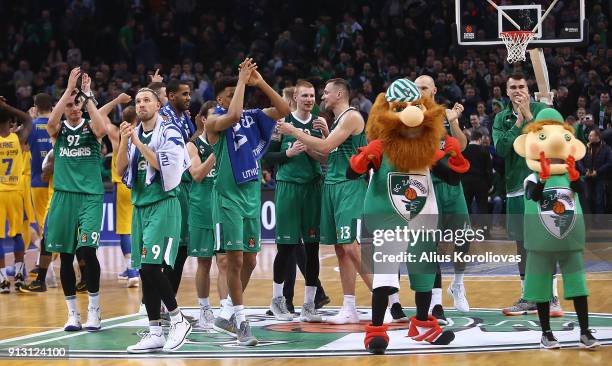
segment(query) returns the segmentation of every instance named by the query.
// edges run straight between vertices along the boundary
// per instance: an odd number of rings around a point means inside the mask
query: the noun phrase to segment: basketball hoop
[[[506,46],[508,55],[506,60],[510,63],[514,63],[526,60],[526,50],[528,43],[535,37],[535,32],[531,31],[507,31],[500,33],[500,37]]]

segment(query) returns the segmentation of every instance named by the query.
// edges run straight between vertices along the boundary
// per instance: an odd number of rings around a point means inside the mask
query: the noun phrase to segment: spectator
[[[585,177],[586,187],[585,191],[587,212],[595,215],[593,217],[594,221],[601,219],[597,214],[605,214],[605,177],[612,167],[612,149],[601,140],[601,133],[597,128],[589,131],[587,149],[585,157],[579,161],[579,168]]]
[[[262,188],[267,189],[274,189],[276,185],[276,183],[273,177],[272,178],[272,173],[268,170],[263,170],[262,175]]]
[[[464,188],[464,193],[469,212],[472,214],[479,214],[474,223],[481,227],[485,227],[489,224],[483,219],[488,212],[488,194],[492,176],[492,169],[491,158],[486,148],[482,146],[482,140],[483,136],[478,130],[474,130],[471,134],[470,142],[463,152],[464,157],[470,162],[470,169],[460,177]],[[475,200],[476,212],[472,208],[472,201]]]
[[[469,118],[470,123],[471,127],[467,129],[472,137],[476,131],[481,135],[479,136],[489,136],[490,134],[488,129],[481,125],[480,119],[478,115],[476,114],[471,114]]]
[[[601,92],[597,101],[593,103],[590,110],[594,118],[594,122],[596,126],[598,126],[600,130],[604,130],[610,122],[610,113],[605,110],[610,103],[610,96],[609,92]]]

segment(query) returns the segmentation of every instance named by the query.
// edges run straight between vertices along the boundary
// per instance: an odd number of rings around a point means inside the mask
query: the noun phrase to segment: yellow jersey
[[[11,133],[6,137],[0,137],[0,191],[19,191],[23,189],[23,187],[20,183],[24,172],[24,158],[19,139],[16,133]]]
[[[111,164],[111,170],[112,182],[115,183],[121,183],[122,181],[122,177],[117,174],[116,171],[116,166],[117,152],[113,151],[112,153]]]

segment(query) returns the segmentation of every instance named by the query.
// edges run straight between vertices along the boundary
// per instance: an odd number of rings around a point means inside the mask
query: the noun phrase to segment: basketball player
[[[53,147],[47,131],[47,123],[52,110],[52,103],[51,96],[41,92],[34,97],[34,103],[33,112],[34,116],[32,132],[30,136],[29,143],[32,157],[31,160],[31,196],[36,220],[38,227],[38,233],[41,238],[39,264],[36,275],[36,279],[30,283],[25,285],[20,288],[20,292],[45,292],[47,287],[57,287],[55,279],[55,274],[53,270],[51,253],[46,250],[44,231],[44,226],[51,196],[48,182],[43,181],[42,176],[43,168],[42,170],[43,161],[49,152]],[[46,277],[49,270],[49,278]]]
[[[270,309],[277,320],[292,320],[293,316],[287,308],[283,290],[284,281],[291,266],[295,267],[296,247],[303,241],[306,249],[305,277],[306,281],[305,300],[300,319],[304,321],[320,322],[321,318],[315,310],[315,297],[319,268],[318,250],[322,173],[319,160],[323,160],[325,156],[306,149],[305,145],[292,136],[281,136],[280,157],[274,160],[279,166],[276,176],[277,185],[275,195],[276,217],[276,232],[277,254],[274,261],[273,295]],[[298,80],[293,97],[296,102],[296,110],[283,119],[289,123],[311,135],[321,138],[321,132],[313,127],[314,121],[326,123],[322,118],[314,116],[311,112],[315,102],[315,87],[305,80]]]
[[[440,230],[464,230],[470,226],[469,216],[461,182],[457,185],[451,185],[440,179],[434,174],[432,178],[441,221]],[[465,262],[454,262],[454,278],[447,291],[454,301],[454,306],[458,311],[465,312],[469,311],[469,304],[466,297],[463,281],[465,266]],[[456,102],[452,109],[446,109],[445,127],[448,134],[460,141],[462,151],[467,144],[467,140],[459,125],[459,118],[463,110],[463,106]],[[441,325],[446,325],[447,323],[442,304],[442,295],[441,270],[438,262],[436,277],[432,291],[432,298],[429,313],[436,317]],[[427,75],[422,75],[415,79],[415,83],[423,96],[428,96],[435,98],[437,91],[433,78]],[[454,251],[466,253],[469,251],[469,242],[463,245],[454,247]],[[446,164],[449,156],[444,156],[442,163]],[[440,149],[444,151],[444,141],[442,139]]]
[[[80,252],[87,269],[84,275],[87,285],[89,300],[87,322],[82,326],[88,331],[98,331],[101,327],[100,303],[99,299],[100,267],[96,253],[100,238],[100,230],[102,223],[104,187],[102,183],[100,161],[100,139],[106,135],[106,124],[95,105],[90,87],[91,79],[78,68],[71,69],[66,90],[52,111],[47,126],[48,135],[55,140],[54,151],[54,191],[48,215],[47,250],[53,252],[59,252],[61,261],[60,276],[68,310],[68,319],[64,327],[64,331],[77,331],[82,329],[76,302],[76,281],[73,263],[76,251]],[[84,100],[77,98],[77,81],[80,75],[82,79],[80,94],[84,95]],[[91,120],[82,118],[82,107],[87,109]],[[62,113],[66,119],[61,121]]]
[[[208,140],[212,145],[216,161],[215,169],[217,174],[213,189],[213,220],[217,245],[226,251],[228,285],[230,296],[224,301],[224,305],[213,326],[215,330],[235,336],[239,345],[254,346],[259,342],[252,334],[244,312],[243,293],[247,286],[256,263],[256,256],[259,251],[261,182],[260,178],[259,159],[263,156],[271,137],[276,121],[290,113],[289,105],[270,87],[256,70],[256,65],[248,57],[240,64],[238,81],[226,78],[222,78],[215,81],[216,100],[218,104],[206,123],[206,132]],[[243,110],[245,88],[247,84],[257,88],[271,100],[272,108]]]
[[[195,132],[195,128],[191,120],[188,112],[191,98],[191,91],[188,83],[174,79],[170,81],[166,87],[166,91],[168,96],[168,103],[160,109],[159,114],[167,119],[180,129],[185,145],[189,141]],[[164,272],[170,280],[175,294],[178,293],[178,289],[180,285],[184,264],[187,258],[187,245],[189,241],[188,215],[189,203],[189,192],[191,188],[192,180],[188,171],[185,171],[182,176],[181,183],[177,192],[177,196],[181,206],[181,215],[182,219],[181,230],[181,237],[179,251],[173,268],[165,267]]]
[[[178,307],[171,283],[162,272],[162,265],[173,266],[177,255],[181,228],[181,211],[178,199],[178,188],[183,171],[189,167],[189,159],[183,143],[181,132],[172,122],[165,120],[158,114],[161,104],[157,96],[151,89],[143,88],[136,94],[135,101],[139,124],[135,127],[124,121],[120,126],[121,136],[116,165],[117,174],[122,176],[126,186],[132,190],[131,195],[133,207],[132,238],[132,266],[139,269],[143,286],[143,295],[149,321],[150,332],[138,342],[126,349],[130,353],[146,353],[162,350],[170,352],[177,350],[183,345],[192,328]],[[171,325],[167,340],[162,331],[160,310],[162,300],[169,312]]]
[[[197,129],[193,139],[186,145],[191,161],[191,166],[189,170],[193,180],[189,198],[189,239],[188,250],[189,256],[197,258],[198,264],[196,274],[196,288],[200,310],[198,325],[201,329],[211,329],[214,321],[213,311],[209,301],[210,287],[210,271],[212,263],[212,257],[215,256],[219,272],[218,281],[219,299],[226,299],[228,294],[227,285],[225,254],[217,251],[215,247],[211,208],[211,195],[216,173],[214,168],[215,158],[212,148],[206,140],[205,129],[207,117],[213,113],[216,103],[212,101],[207,101],[202,106],[195,119]]]
[[[544,103],[530,102],[529,90],[524,74],[513,74],[506,81],[506,92],[511,102],[499,113],[495,116],[492,134],[494,145],[497,153],[505,159],[506,206],[507,216],[507,229],[509,238],[516,241],[517,253],[522,257],[518,265],[521,281],[521,296],[517,302],[511,306],[502,310],[505,315],[515,315],[534,314],[538,311],[535,303],[523,299],[526,256],[523,240],[524,190],[523,186],[525,178],[531,174],[524,158],[518,155],[513,148],[514,140],[522,133],[523,127],[532,122],[539,111],[545,108]],[[558,298],[556,282],[555,278],[553,288],[554,294],[550,310],[551,316],[563,316]]]
[[[120,140],[120,134],[119,127],[107,121],[108,136],[112,146],[112,151],[111,172],[115,196],[115,232],[119,236],[121,250],[125,260],[125,270],[118,275],[119,280],[127,280],[126,287],[138,287],[139,283],[139,279],[138,270],[131,268],[131,229],[132,215],[131,192],[121,181],[121,177],[117,175],[115,167]],[[100,108],[100,112],[103,116],[107,116],[118,104],[126,104],[131,101],[131,97],[123,92],[116,98]],[[123,109],[122,116],[122,120],[134,125],[136,121],[136,113],[134,108],[130,106]]]
[[[323,94],[327,109],[332,110],[336,117],[330,134],[326,123],[319,121],[313,124],[313,128],[321,130],[325,140],[312,136],[297,128],[291,123],[279,122],[278,131],[284,135],[294,137],[301,142],[309,149],[328,155],[328,170],[322,190],[320,233],[321,244],[334,245],[339,264],[344,297],[343,306],[338,314],[325,320],[334,324],[360,323],[355,303],[355,293],[356,271],[360,274],[367,286],[371,289],[371,276],[362,271],[359,246],[361,214],[366,190],[365,182],[361,179],[347,180],[346,173],[350,157],[357,153],[358,148],[366,145],[364,130],[365,123],[360,113],[349,105],[350,88],[347,82],[341,79],[331,79],[326,84]]]
[[[0,230],[0,293],[10,293],[10,284],[5,267],[4,246],[6,239],[10,238],[14,242],[15,278],[15,288],[18,292],[21,286],[25,285],[24,278],[24,255],[25,247],[22,235],[24,212],[23,186],[21,182],[24,162],[22,146],[26,144],[32,130],[32,120],[29,115],[7,104],[5,98],[0,96],[0,194],[2,198],[0,202],[0,222],[2,226]],[[14,117],[23,123],[22,128],[15,132],[11,132],[11,121]],[[8,231],[5,231],[5,224],[8,224]]]

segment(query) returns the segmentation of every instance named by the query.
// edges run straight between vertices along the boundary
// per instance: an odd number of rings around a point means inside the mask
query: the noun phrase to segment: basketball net
[[[508,31],[500,33],[500,37],[506,46],[508,55],[507,56],[507,61],[510,63],[514,63],[526,60],[526,50],[528,43],[535,37],[535,32],[529,31]]]

